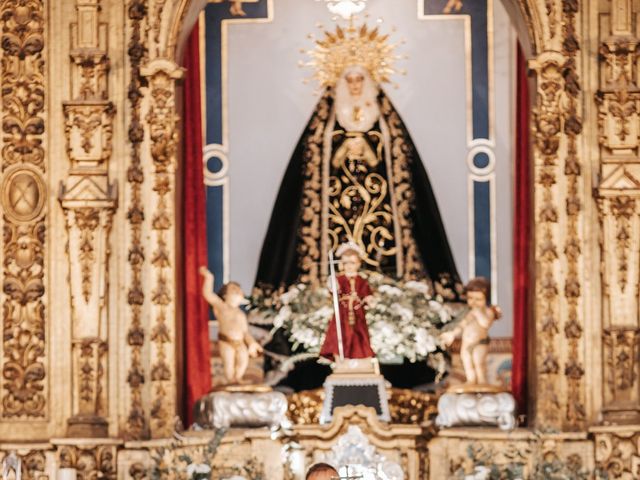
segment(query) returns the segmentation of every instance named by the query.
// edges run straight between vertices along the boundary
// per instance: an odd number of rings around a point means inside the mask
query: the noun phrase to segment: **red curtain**
[[[183,66],[186,70],[184,85],[183,133],[183,201],[182,205],[183,233],[184,296],[184,347],[185,418],[189,426],[192,422],[192,411],[194,402],[209,391],[211,387],[208,322],[208,307],[201,295],[202,282],[198,270],[201,265],[207,265],[205,187],[203,181],[203,165],[202,160],[203,148],[201,107],[199,33],[197,23],[188,40],[184,56]]]
[[[517,56],[517,94],[515,188],[514,251],[514,328],[512,348],[513,355],[512,374],[512,392],[517,402],[520,413],[526,413],[527,387],[526,383],[527,361],[527,333],[530,314],[530,278],[529,274],[531,237],[531,191],[532,179],[529,152],[529,98],[526,59],[519,44]]]

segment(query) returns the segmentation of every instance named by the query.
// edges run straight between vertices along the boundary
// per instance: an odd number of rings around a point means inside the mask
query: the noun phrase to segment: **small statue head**
[[[353,275],[357,274],[361,266],[362,260],[361,261],[362,251],[358,245],[352,242],[342,243],[335,253],[340,259],[343,270],[348,275]]]
[[[238,307],[247,303],[244,293],[239,283],[232,281],[223,285],[218,294],[226,303],[234,307]]]
[[[477,277],[470,280],[466,286],[467,303],[470,308],[475,309],[483,308],[487,306],[490,298],[490,282],[485,277]]]

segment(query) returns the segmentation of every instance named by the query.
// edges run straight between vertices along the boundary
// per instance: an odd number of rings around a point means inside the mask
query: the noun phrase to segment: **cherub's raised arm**
[[[202,290],[202,294],[206,301],[212,306],[216,306],[225,303],[214,291],[214,277],[213,273],[209,271],[205,266],[201,266],[199,270],[204,279]]]

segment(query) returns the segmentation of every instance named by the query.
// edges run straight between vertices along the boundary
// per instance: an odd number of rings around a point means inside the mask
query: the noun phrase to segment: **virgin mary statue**
[[[386,37],[364,27],[339,29],[334,33],[326,33],[313,53],[317,76],[325,89],[294,151],[281,184],[262,249],[256,281],[258,287],[280,288],[297,282],[310,283],[323,282],[328,274],[327,253],[344,242],[356,242],[363,253],[363,268],[401,279],[425,279],[434,282],[439,291],[454,295],[458,274],[438,208],[425,168],[408,131],[380,84],[388,79],[393,58]]]

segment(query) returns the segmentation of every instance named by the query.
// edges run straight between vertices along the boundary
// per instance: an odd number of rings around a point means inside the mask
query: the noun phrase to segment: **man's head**
[[[325,463],[317,463],[309,468],[306,475],[305,480],[339,480],[339,475],[336,469],[330,465]]]

